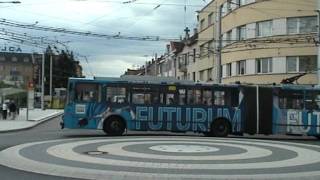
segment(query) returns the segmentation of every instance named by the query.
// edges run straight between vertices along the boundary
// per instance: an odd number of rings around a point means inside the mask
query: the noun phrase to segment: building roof
[[[170,42],[171,50],[172,52],[177,53],[178,53],[182,51],[185,44],[182,42],[172,41]]]
[[[187,40],[187,45],[190,46],[196,43],[197,43],[198,39],[198,33],[195,34],[188,39]]]
[[[0,52],[0,57],[3,57],[0,60],[0,62],[4,62],[17,63],[24,63],[31,64],[32,62],[32,54],[25,53],[21,53],[5,52]],[[14,58],[16,59],[13,59]]]
[[[212,4],[215,0],[211,0],[208,4],[201,9],[200,12],[202,11]]]
[[[134,69],[130,69],[128,68],[126,72],[125,71],[124,75],[140,75],[146,70],[144,68]]]

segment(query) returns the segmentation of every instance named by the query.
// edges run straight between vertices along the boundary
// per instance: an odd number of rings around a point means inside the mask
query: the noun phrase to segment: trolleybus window
[[[229,90],[225,91],[226,95],[225,96],[225,105],[233,107],[238,107],[239,105],[239,90],[235,88],[231,88],[233,89],[227,89]]]
[[[166,104],[169,105],[174,105],[175,103],[175,94],[169,93],[167,94],[166,95]]]
[[[306,91],[305,102],[305,108],[308,110],[319,110],[320,104],[320,92],[316,91]]]
[[[91,102],[100,101],[99,94],[99,86],[96,84],[90,83],[86,83],[84,84],[77,84],[76,87],[76,100],[82,102]]]
[[[284,91],[279,94],[279,107],[282,109],[303,109],[304,105],[303,99],[304,96],[303,91]]]
[[[201,90],[199,89],[188,89],[187,93],[188,91],[187,98],[188,98],[187,101],[188,105],[200,105],[201,103]]]
[[[126,92],[126,88],[124,87],[107,87],[106,92],[106,96],[107,102],[112,103],[120,103],[118,104],[126,103],[127,101]]]
[[[225,104],[225,92],[223,91],[214,91],[214,105],[220,106],[224,106]]]
[[[179,92],[179,105],[185,105],[186,103],[186,89],[179,89],[178,94]]]
[[[139,105],[146,104],[151,104],[151,94],[149,93],[145,93],[133,92],[132,95],[132,103],[135,104],[141,104]]]
[[[212,92],[209,88],[209,90],[203,90],[203,105],[212,106]]]
[[[131,89],[132,97],[132,103],[135,104],[140,104],[138,105],[147,104],[154,104],[159,103],[159,94],[158,90],[154,87],[148,87],[136,86]]]
[[[166,92],[165,101],[166,99],[166,105],[173,105],[177,103],[176,98],[176,93],[177,89],[175,85],[170,85],[168,86],[167,86],[165,90]]]
[[[234,88],[232,90],[231,88],[229,89],[214,91],[214,105],[219,106],[223,106],[238,107],[239,105],[239,90]]]

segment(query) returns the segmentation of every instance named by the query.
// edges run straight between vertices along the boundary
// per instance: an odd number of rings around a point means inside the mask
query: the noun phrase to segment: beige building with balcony
[[[316,0],[213,0],[199,12],[198,16],[199,24],[198,28],[199,32],[198,44],[200,57],[197,64],[192,71],[197,72],[198,76],[197,80],[204,81],[209,80],[201,77],[209,77],[208,73],[211,73],[212,79],[217,83],[232,83],[239,82],[243,83],[264,84],[280,83],[284,79],[292,77],[304,73],[308,73],[297,81],[300,84],[316,84],[317,54],[316,39],[317,31]]]
[[[217,0],[212,2],[221,12],[221,31],[222,49],[221,56],[222,78],[222,83],[233,83],[238,81],[242,83],[267,84],[277,83],[278,84],[284,79],[298,75],[302,73],[307,73],[307,75],[298,80],[299,84],[317,84],[316,76],[317,62],[317,48],[315,44],[317,33],[317,16],[315,10],[316,4],[316,0],[236,0],[229,1],[223,0]]]
[[[297,82],[300,84],[317,84],[317,78],[316,74],[317,66],[317,25],[316,0],[213,0],[198,12],[198,25],[197,30],[189,37],[189,29],[185,29],[186,35],[184,39],[179,42],[173,42],[168,46],[170,50],[158,66],[161,67],[157,76],[172,76],[178,79],[191,80],[198,82],[210,82],[227,84],[236,82],[252,84],[279,84],[282,80],[304,74]]]

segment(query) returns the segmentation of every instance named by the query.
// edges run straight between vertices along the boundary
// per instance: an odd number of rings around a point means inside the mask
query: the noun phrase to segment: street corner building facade
[[[34,73],[34,61],[31,54],[23,53],[4,52],[0,52],[0,81],[4,82],[6,84],[12,85],[20,87],[27,86],[28,82],[32,82],[33,81]]]
[[[158,58],[157,57],[136,72],[145,72],[149,75],[157,76],[174,77],[181,80],[190,80],[201,83],[205,82],[229,84],[231,83],[254,84],[280,84],[281,82],[297,79],[297,84],[317,84],[317,42],[318,22],[316,9],[317,5],[317,0],[213,0],[197,12],[198,25],[195,27],[192,36],[188,27],[185,28],[185,36],[181,40],[168,43],[166,48],[166,52]]]
[[[200,28],[207,20],[208,28],[213,20],[214,15],[216,20],[213,24],[214,29],[210,28],[204,29],[203,33],[215,31],[216,39],[218,39],[218,43],[216,43],[217,56],[216,57],[217,65],[221,67],[221,73],[216,75],[221,79],[221,83],[232,83],[237,82],[259,84],[278,84],[284,79],[292,77],[304,73],[308,73],[297,81],[300,84],[317,84],[316,72],[317,68],[317,52],[316,41],[318,32],[317,27],[316,0],[227,0],[214,0],[200,13]],[[210,42],[208,42],[208,48],[210,49]]]

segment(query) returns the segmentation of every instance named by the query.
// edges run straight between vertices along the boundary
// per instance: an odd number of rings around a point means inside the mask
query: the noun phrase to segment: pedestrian
[[[5,121],[7,117],[7,108],[8,108],[6,103],[4,102],[2,105],[2,116]]]
[[[20,111],[20,107],[21,106],[17,105],[16,110],[16,114],[19,115]]]
[[[11,114],[11,119],[14,120],[16,116],[16,112],[17,106],[16,106],[14,101],[12,100],[9,105],[9,109]]]
[[[0,115],[0,119],[3,119],[2,110],[2,105],[0,105],[0,113],[1,111]]]

